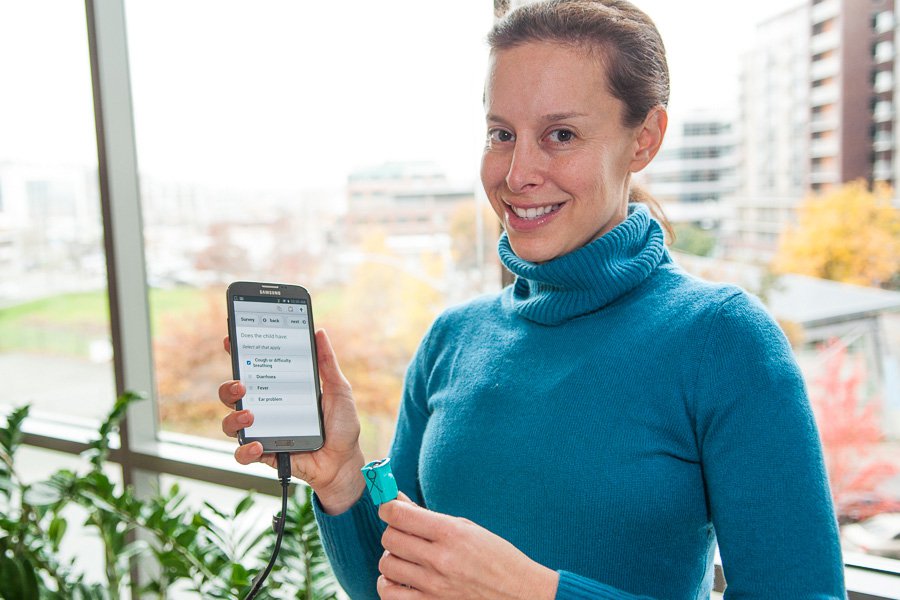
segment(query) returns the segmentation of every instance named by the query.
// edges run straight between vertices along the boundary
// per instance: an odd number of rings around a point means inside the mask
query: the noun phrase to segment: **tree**
[[[186,306],[177,313],[163,317],[154,336],[154,359],[157,378],[158,405],[160,420],[164,428],[192,434],[225,439],[220,426],[221,418],[228,412],[216,396],[216,390],[221,382],[231,378],[230,358],[222,349],[222,339],[227,334],[225,304],[219,288],[203,291],[191,306]]]
[[[886,187],[879,187],[870,192],[863,181],[855,181],[844,185],[821,197],[808,198],[799,206],[797,226],[788,229],[782,236],[774,263],[775,270],[784,273],[794,273],[859,285],[886,286],[900,273],[900,214],[891,204],[891,190]]]
[[[444,267],[439,256],[424,252],[414,260],[391,251],[387,245],[385,232],[372,228],[359,247],[366,259],[359,264],[349,282],[340,288],[338,302],[327,311],[319,311],[316,324],[326,329],[339,355],[341,368],[353,387],[354,398],[363,426],[361,443],[366,456],[384,455],[389,445],[402,391],[404,374],[411,358],[428,327],[443,305],[445,291],[434,286],[444,278]]]
[[[824,360],[819,376],[813,381],[810,397],[820,434],[836,512],[840,522],[858,521],[879,513],[900,509],[900,500],[886,496],[881,487],[900,471],[900,460],[891,460],[884,444],[885,438],[881,423],[883,417],[881,403],[877,397],[863,398],[861,391],[866,382],[866,372],[861,360],[851,361],[846,344],[836,340],[823,347],[820,355]]]
[[[683,223],[674,226],[675,236],[675,240],[671,245],[672,249],[694,255],[703,256],[710,256],[715,248],[716,240],[715,234],[696,225],[691,223]]]
[[[474,201],[459,204],[452,214],[449,230],[452,242],[452,254],[455,265],[458,270],[478,269],[483,267],[481,262],[494,260],[496,256],[495,248],[500,232],[500,226],[496,216],[490,207]],[[482,238],[484,256],[479,256],[478,247],[479,232]],[[479,212],[481,213],[479,222]]]

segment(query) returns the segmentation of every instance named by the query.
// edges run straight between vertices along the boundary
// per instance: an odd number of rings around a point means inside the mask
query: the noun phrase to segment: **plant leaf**
[[[62,540],[67,529],[67,521],[61,517],[55,516],[51,521],[48,527],[47,533],[54,551],[58,551]]]
[[[36,507],[48,506],[56,503],[60,501],[62,496],[59,489],[51,485],[47,482],[38,482],[26,488],[23,498],[24,503]]]

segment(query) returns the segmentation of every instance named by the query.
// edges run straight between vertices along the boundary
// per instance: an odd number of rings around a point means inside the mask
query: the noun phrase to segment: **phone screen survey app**
[[[240,379],[246,388],[246,394],[243,399],[243,407],[254,414],[254,423],[244,431],[247,437],[315,436],[320,434],[311,344],[308,307],[304,300],[294,299],[237,296],[234,302],[235,334]]]

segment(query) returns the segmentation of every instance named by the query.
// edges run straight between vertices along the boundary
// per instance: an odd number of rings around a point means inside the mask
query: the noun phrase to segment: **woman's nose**
[[[543,183],[544,179],[544,157],[536,145],[520,141],[516,141],[506,178],[506,182],[510,190],[514,193],[524,192]]]

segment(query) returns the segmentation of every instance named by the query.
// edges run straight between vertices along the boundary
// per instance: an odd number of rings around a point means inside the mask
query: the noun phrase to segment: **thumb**
[[[335,353],[328,337],[324,329],[316,330],[317,354],[319,372],[322,379],[323,391],[349,394],[351,386],[341,370]]]
[[[415,505],[415,504],[406,494],[401,491],[398,491],[398,495],[396,499],[397,500],[409,503]]]

